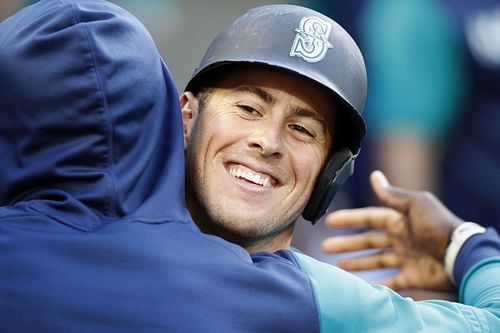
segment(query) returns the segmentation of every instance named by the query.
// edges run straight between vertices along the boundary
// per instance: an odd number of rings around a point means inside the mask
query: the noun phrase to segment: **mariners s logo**
[[[296,35],[290,52],[290,56],[296,56],[301,58],[308,62],[313,63],[321,61],[326,55],[328,49],[333,48],[332,44],[328,40],[331,30],[331,24],[328,23],[317,17],[303,17],[300,22],[299,26],[296,30]]]

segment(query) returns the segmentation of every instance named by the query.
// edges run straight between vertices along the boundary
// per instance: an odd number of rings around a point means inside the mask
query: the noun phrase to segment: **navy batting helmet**
[[[332,153],[316,182],[315,187],[302,216],[314,224],[326,211],[336,192],[353,172],[354,161],[359,151],[361,141],[366,131],[366,125],[361,115],[363,111],[366,97],[367,85],[366,70],[361,52],[351,36],[338,24],[329,17],[310,9],[294,5],[269,5],[251,9],[228,26],[214,39],[187,85],[186,90],[197,91],[214,72],[229,65],[241,63],[263,65],[291,72],[310,80],[326,89],[340,101],[339,115],[342,123],[337,125],[337,130],[342,133],[341,139],[343,146]]]

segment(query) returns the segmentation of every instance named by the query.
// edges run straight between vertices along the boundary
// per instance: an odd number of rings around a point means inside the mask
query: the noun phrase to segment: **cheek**
[[[202,176],[207,176],[212,172],[212,168],[218,156],[225,151],[226,148],[238,141],[242,131],[235,131],[235,128],[242,128],[234,124],[229,117],[218,117],[202,118],[193,129],[193,133],[189,147],[191,156],[198,173]]]
[[[325,158],[319,149],[312,149],[307,152],[296,151],[293,156],[294,156],[293,161],[295,172],[297,179],[297,183],[302,182],[305,188],[312,188],[317,178],[324,163]]]
[[[205,147],[209,153],[214,155],[224,151],[236,145],[240,146],[240,145],[250,133],[251,129],[245,122],[241,122],[241,119],[233,114],[229,114],[211,119],[210,126],[205,127],[205,139],[206,143]]]

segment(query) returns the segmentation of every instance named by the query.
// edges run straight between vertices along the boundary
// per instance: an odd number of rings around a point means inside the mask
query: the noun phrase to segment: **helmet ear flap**
[[[332,155],[327,164],[318,177],[314,188],[310,198],[302,214],[302,217],[314,224],[325,214],[330,204],[338,190],[353,173],[354,169],[354,164],[356,156],[347,147],[343,147]]]

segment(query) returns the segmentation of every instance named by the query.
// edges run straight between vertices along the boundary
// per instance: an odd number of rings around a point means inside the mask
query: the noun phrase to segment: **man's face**
[[[211,89],[202,103],[192,96],[181,98],[187,150],[187,204],[196,221],[204,231],[218,235],[247,247],[268,241],[289,227],[300,215],[308,200],[317,177],[326,159],[331,144],[333,103],[329,95],[306,80],[288,73],[256,67],[233,72],[215,88]]]

